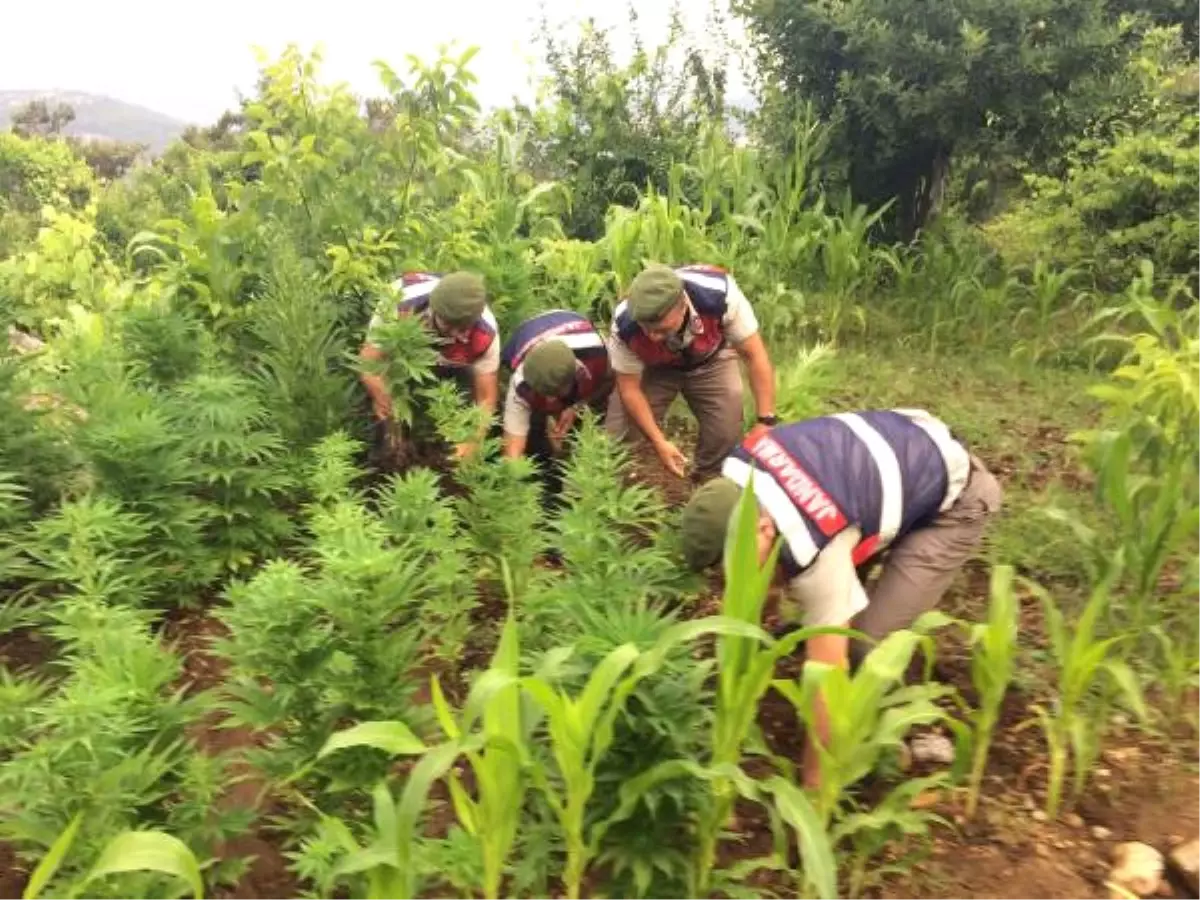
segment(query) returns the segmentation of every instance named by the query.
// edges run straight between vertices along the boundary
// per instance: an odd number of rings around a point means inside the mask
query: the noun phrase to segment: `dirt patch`
[[[12,847],[8,843],[0,842],[0,897],[4,900],[16,900],[21,897],[30,873],[21,863]]]
[[[34,674],[42,670],[57,656],[58,650],[57,643],[43,632],[31,627],[15,628],[0,635],[0,664],[15,674]]]
[[[253,809],[263,822],[275,809],[265,779],[245,761],[243,751],[263,746],[269,736],[245,727],[227,727],[224,713],[217,710],[189,730],[189,737],[208,755],[229,755],[229,780],[218,804],[224,810]],[[228,661],[213,652],[213,644],[229,633],[211,609],[174,609],[164,618],[163,638],[182,659],[183,667],[179,687],[189,693],[219,689],[228,676]],[[218,892],[216,896],[238,898],[284,898],[298,896],[300,881],[288,870],[288,861],[282,850],[280,837],[261,824],[257,830],[231,839],[218,848],[215,855],[222,860],[243,858],[249,861],[247,871],[232,888]]]

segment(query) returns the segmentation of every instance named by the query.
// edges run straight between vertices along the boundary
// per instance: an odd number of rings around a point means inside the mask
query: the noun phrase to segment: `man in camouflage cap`
[[[392,316],[417,316],[435,337],[439,355],[434,371],[438,378],[451,380],[485,412],[490,424],[499,399],[498,376],[500,361],[500,345],[496,320],[486,301],[486,289],[482,278],[474,273],[459,271],[444,276],[426,272],[407,272],[391,286],[401,292],[399,303],[391,298],[385,299],[371,320],[361,356],[366,363],[383,360],[385,353],[372,339],[372,334]],[[392,400],[382,376],[364,372],[361,377],[372,402],[375,418],[384,423],[391,422]],[[460,458],[469,454],[486,431],[475,441],[466,442],[455,447],[455,455]]]
[[[501,351],[502,364],[511,372],[503,413],[504,451],[506,457],[519,457],[529,449],[532,456],[547,461],[560,451],[562,442],[576,421],[576,411],[582,404],[601,408],[612,386],[607,346],[591,322],[583,316],[567,310],[552,310],[533,317],[520,325]]]
[[[680,477],[686,475],[687,457],[664,435],[660,425],[675,397],[681,392],[700,426],[693,476],[698,481],[714,476],[743,433],[743,387],[737,359],[745,361],[756,413],[755,434],[774,424],[774,372],[751,305],[729,272],[715,266],[691,265],[675,268],[652,264],[634,279],[626,298],[616,309],[609,345],[611,362],[616,375],[616,389],[611,396],[606,423],[609,433],[615,437],[628,436],[630,420],[651,445],[667,470]]]
[[[721,476],[698,488],[681,516],[682,544],[687,563],[697,571],[721,560],[732,515],[743,492],[751,483],[758,507],[757,534],[760,566],[766,562],[777,539],[781,541],[776,574],[784,579],[807,627],[851,627],[876,640],[912,624],[920,614],[934,607],[981,542],[985,527],[1001,506],[1001,487],[985,466],[942,422],[923,410],[903,409],[841,413],[778,426],[745,441],[724,462]],[[806,641],[805,659],[842,667],[863,656],[867,648],[843,635],[822,634]],[[879,577],[867,591],[858,577],[857,568],[887,551]],[[819,755],[811,744],[805,750],[804,776],[807,786],[816,786],[820,776]]]

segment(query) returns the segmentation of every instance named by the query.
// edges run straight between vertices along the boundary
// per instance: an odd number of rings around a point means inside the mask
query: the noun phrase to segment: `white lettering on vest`
[[[764,437],[747,450],[773,474],[791,500],[807,515],[826,536],[831,536],[846,527],[846,519],[834,501],[777,441],[768,436]]]

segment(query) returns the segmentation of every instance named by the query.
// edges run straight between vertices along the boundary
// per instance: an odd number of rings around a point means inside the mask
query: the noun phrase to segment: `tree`
[[[953,3],[931,3],[924,0],[735,0],[734,9],[746,18],[764,73],[785,94],[813,102],[835,127],[834,154],[847,160],[847,183],[856,200],[875,206],[896,198],[892,221],[897,236],[910,240],[934,213],[954,156],[968,151],[985,158],[1013,145],[1036,158],[1079,125],[1067,100],[1077,81],[1100,79],[1122,65],[1122,27],[1109,15],[1106,0],[957,0]]]
[[[543,21],[539,37],[545,49],[545,60],[551,73],[546,85],[550,98],[549,110],[521,110],[522,115],[535,124],[530,163],[539,175],[566,183],[575,199],[565,230],[573,237],[593,239],[603,232],[604,216],[611,204],[632,201],[648,184],[665,191],[672,162],[688,157],[707,123],[724,120],[726,53],[706,51],[685,44],[678,8],[673,10],[666,42],[649,52],[636,37],[637,10],[630,8],[630,32],[635,36],[632,59],[623,67],[614,57],[610,34],[589,20],[574,41],[560,39]],[[706,30],[712,34],[723,34],[723,22],[716,18]]]
[[[1146,17],[1153,25],[1160,27],[1179,26],[1183,40],[1182,44],[1189,56],[1194,60],[1197,56],[1197,42],[1200,29],[1200,6],[1192,0],[1110,0],[1114,14],[1125,13]]]
[[[50,105],[44,98],[31,101],[12,114],[11,123],[12,131],[24,137],[50,137],[59,136],[75,117],[74,109],[68,104],[60,102]]]

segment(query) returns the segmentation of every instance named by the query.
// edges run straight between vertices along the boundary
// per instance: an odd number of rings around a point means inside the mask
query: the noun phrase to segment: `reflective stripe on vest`
[[[970,455],[944,424],[921,410],[893,410],[833,415],[775,428],[755,441],[743,443],[724,464],[722,473],[744,487],[754,469],[755,495],[776,524],[788,552],[780,557],[785,568],[806,569],[834,536],[852,525],[862,533],[851,555],[856,566],[893,543],[898,536],[920,526],[957,499],[969,473]]]
[[[513,370],[514,391],[535,411],[556,414],[576,403],[589,399],[598,389],[608,371],[608,358],[607,345],[589,320],[582,315],[566,310],[553,310],[530,319],[519,326],[502,351],[502,361]],[[527,382],[524,375],[524,362],[529,353],[545,340],[560,340],[573,351],[577,362],[575,385],[567,397],[550,397],[537,393]]]

